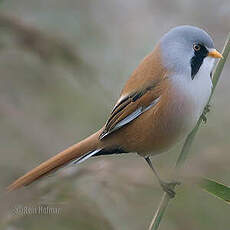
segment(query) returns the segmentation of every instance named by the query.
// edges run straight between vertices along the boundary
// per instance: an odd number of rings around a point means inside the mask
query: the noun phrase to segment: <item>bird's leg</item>
[[[165,182],[161,179],[159,175],[153,166],[153,165],[149,157],[145,157],[145,159],[148,164],[157,178],[163,190],[164,191],[168,194],[170,198],[174,198],[175,194],[175,191],[174,190],[176,185],[180,185],[180,182]]]
[[[209,104],[207,105],[206,105],[203,112],[201,116],[203,122],[206,124],[207,120],[207,116],[206,116],[209,111],[210,113],[210,109],[211,105]]]

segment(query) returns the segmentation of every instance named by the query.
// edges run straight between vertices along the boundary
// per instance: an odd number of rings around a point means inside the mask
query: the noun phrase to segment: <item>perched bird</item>
[[[213,67],[215,58],[221,58],[222,56],[214,47],[213,39],[203,30],[199,28],[185,25],[176,27],[172,29],[162,37],[151,53],[143,59],[137,68],[131,75],[124,87],[119,98],[103,128],[87,138],[59,153],[30,171],[12,183],[7,189],[11,191],[29,184],[43,176],[68,164],[78,164],[93,156],[112,154],[135,152],[146,159],[147,162],[157,177],[164,191],[168,193],[170,197],[174,197],[173,183],[166,183],[159,177],[152,164],[149,157],[166,151],[190,132],[195,125],[208,101],[212,88],[211,72]]]

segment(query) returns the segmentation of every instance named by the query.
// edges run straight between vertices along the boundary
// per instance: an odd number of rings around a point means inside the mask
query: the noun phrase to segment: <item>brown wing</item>
[[[100,139],[102,139],[113,132],[121,128],[125,125],[126,125],[135,119],[139,116],[144,112],[152,107],[157,104],[158,100],[159,101],[162,89],[161,85],[162,81],[154,84],[142,90],[133,93],[124,98],[117,104],[115,106],[111,113],[111,114],[105,126],[105,127],[104,131],[100,134]]]
[[[144,59],[133,73],[127,82],[123,89],[121,94],[121,98],[115,106],[105,126],[104,130],[101,134],[99,139],[102,139],[111,133],[122,127],[138,117],[144,112],[153,106],[159,101],[161,93],[164,88],[164,84],[167,74],[165,68],[161,64],[161,56],[160,45],[157,45],[153,52],[146,57]]]

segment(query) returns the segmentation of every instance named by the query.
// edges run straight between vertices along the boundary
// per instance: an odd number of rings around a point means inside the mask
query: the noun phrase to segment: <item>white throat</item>
[[[193,94],[193,97],[197,106],[198,111],[198,119],[201,114],[202,114],[203,110],[207,103],[210,95],[211,94],[212,86],[211,72],[213,68],[214,62],[215,61],[214,59],[210,57],[206,57],[203,62],[198,72],[195,76],[193,80],[191,81],[190,90],[191,92],[189,93]]]
[[[173,75],[171,79],[173,84],[177,91],[181,93],[184,97],[186,101],[185,103],[189,106],[191,106],[191,112],[188,114],[184,114],[184,116],[187,116],[186,121],[187,123],[188,121],[188,126],[189,128],[193,128],[201,115],[203,111],[203,110],[207,103],[212,89],[212,81],[210,75],[213,68],[214,63],[214,59],[210,57],[206,57],[203,62],[198,72],[194,77],[194,79],[191,78],[191,72],[184,75],[181,74],[177,75]]]

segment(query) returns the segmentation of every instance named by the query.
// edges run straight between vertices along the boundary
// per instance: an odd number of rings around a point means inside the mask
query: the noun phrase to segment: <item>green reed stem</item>
[[[222,52],[223,58],[218,61],[215,67],[212,80],[213,84],[212,92],[209,98],[208,103],[208,105],[210,101],[215,89],[218,82],[225,63],[230,51],[230,32],[227,38]],[[192,144],[202,122],[201,116],[196,125],[187,137],[177,160],[175,168],[178,168],[182,166],[187,158]],[[149,227],[149,230],[156,230],[158,229],[163,216],[168,206],[170,199],[170,198],[167,193],[164,193],[160,203],[156,212],[155,213],[153,218]]]

